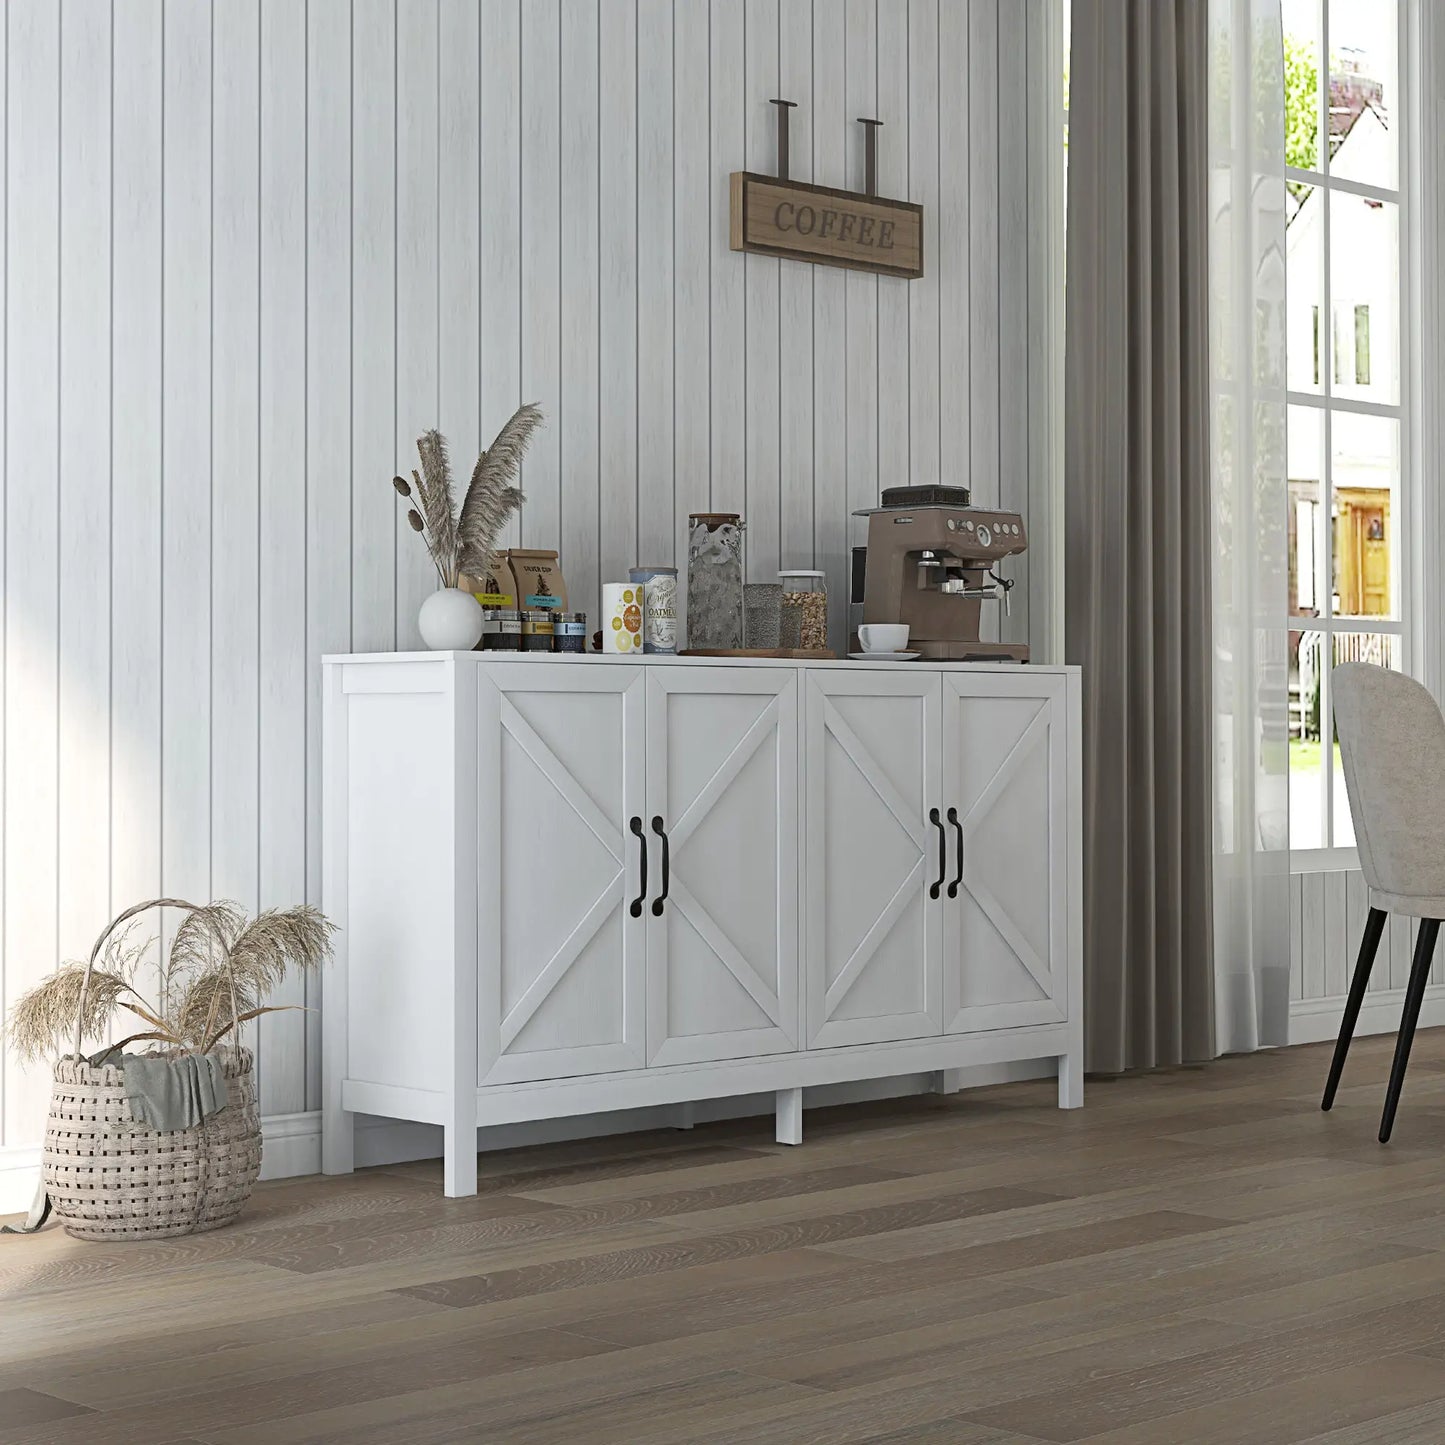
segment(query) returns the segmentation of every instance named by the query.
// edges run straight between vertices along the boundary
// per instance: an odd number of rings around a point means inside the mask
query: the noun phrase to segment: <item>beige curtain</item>
[[[1083,669],[1086,1044],[1089,1069],[1110,1072],[1210,1058],[1215,1052],[1212,928],[1213,871],[1210,406],[1208,358],[1208,0],[1072,0],[1066,335],[1066,652]]]

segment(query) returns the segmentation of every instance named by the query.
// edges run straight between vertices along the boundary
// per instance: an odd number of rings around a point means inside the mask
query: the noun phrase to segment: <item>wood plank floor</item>
[[[766,1119],[484,1156],[479,1198],[445,1201],[436,1163],[261,1185],[240,1226],[195,1238],[119,1247],[75,1243],[59,1232],[0,1240],[0,1441],[7,1445],[436,1445],[451,1442],[656,1445],[1073,1442],[1095,1445],[1391,1445],[1445,1441],[1445,1030],[1420,1034],[1393,1144],[1374,1141],[1392,1040],[1360,1040],[1334,1113],[1317,1111],[1329,1050],[1315,1046],[1091,1085],[1083,1112],[1057,1112],[1050,1082],[808,1113],[802,1149],[775,1146]]]

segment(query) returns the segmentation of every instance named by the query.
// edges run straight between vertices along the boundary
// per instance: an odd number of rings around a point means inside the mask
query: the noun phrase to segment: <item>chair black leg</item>
[[[1417,941],[1379,1134],[1380,1143],[1387,1142],[1390,1138],[1424,994],[1427,984],[1441,920],[1421,919]]]
[[[1371,907],[1368,912],[1359,952],[1321,1105],[1322,1110],[1329,1111],[1334,1101],[1367,987],[1387,916],[1386,910]]]

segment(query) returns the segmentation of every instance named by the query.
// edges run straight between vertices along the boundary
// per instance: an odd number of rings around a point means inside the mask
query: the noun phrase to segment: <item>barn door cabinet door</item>
[[[928,1037],[942,1028],[942,956],[945,901],[940,882],[945,834],[936,821],[942,806],[942,704],[938,675],[924,670],[848,671],[816,670],[807,674],[804,719],[806,885],[803,892],[808,1046],[834,1046]]]
[[[1002,677],[944,672],[941,676],[943,704],[943,763],[946,824],[952,837],[944,923],[943,1032],[948,1033],[1061,1021],[1067,1017],[1068,818],[1066,693],[1059,676],[1010,673]]]
[[[636,1069],[645,1064],[645,933],[643,928],[641,823],[644,811],[644,683],[639,667],[543,667],[518,664],[491,666],[480,673],[479,946],[480,1083],[490,1084]]]
[[[763,1055],[797,1048],[798,914],[798,681],[794,669],[671,667],[647,669],[647,839],[654,870],[645,916],[647,935],[647,1062],[662,1065]]]

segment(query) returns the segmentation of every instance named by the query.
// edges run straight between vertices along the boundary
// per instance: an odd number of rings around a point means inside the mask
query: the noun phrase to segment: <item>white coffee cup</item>
[[[859,641],[864,651],[875,652],[897,652],[905,649],[908,641],[910,627],[906,624],[863,624],[858,627]]]

